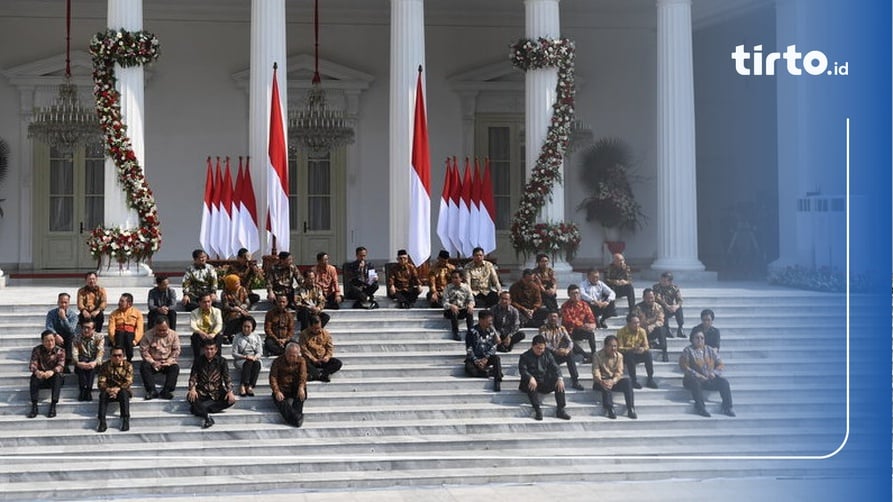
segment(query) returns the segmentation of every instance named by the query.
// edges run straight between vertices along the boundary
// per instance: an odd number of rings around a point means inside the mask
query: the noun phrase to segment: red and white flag
[[[450,209],[449,204],[451,190],[452,172],[449,158],[447,158],[446,163],[443,188],[440,203],[437,228],[436,232],[442,244],[443,248],[452,254],[457,251],[450,238],[449,223],[450,225]]]
[[[212,238],[211,234],[212,220],[212,200],[214,185],[214,178],[210,155],[207,159],[206,177],[201,225],[199,240],[200,246],[205,250],[209,252]]]
[[[242,187],[240,193],[241,206],[240,213],[240,226],[243,230],[244,234],[242,245],[251,253],[257,252],[260,248],[258,233],[257,205],[251,176],[250,165],[250,159],[246,159],[245,169],[243,177]]]
[[[462,185],[456,158],[455,155],[452,160],[449,208],[450,217],[449,222],[449,233],[453,248],[458,253],[462,253],[462,245],[459,236],[460,228],[460,212]]]
[[[474,248],[480,246],[480,239],[479,241],[481,222],[481,210],[480,206],[481,190],[482,181],[478,157],[475,157],[471,190],[470,211],[469,240]]]
[[[430,234],[430,159],[429,144],[425,105],[423,93],[421,65],[417,81],[411,161],[410,184],[409,225],[407,251],[414,264],[420,265],[427,262],[431,251]]]
[[[489,254],[496,249],[496,229],[495,222],[496,212],[489,158],[485,158],[485,163],[483,179],[481,189],[481,222],[479,239],[479,244],[483,249],[485,254]]]
[[[221,212],[220,204],[223,182],[222,169],[219,156],[217,157],[216,168],[216,173],[212,192],[211,205],[211,232],[210,234],[209,249],[205,251],[211,256],[215,256],[219,257],[221,254],[220,229],[221,223],[220,210]]]
[[[233,241],[233,249],[243,248],[246,247],[245,242],[245,231],[242,224],[242,220],[241,216],[242,208],[241,194],[243,189],[244,181],[244,170],[242,157],[240,155],[238,169],[233,190],[232,207],[233,230],[234,234]]]
[[[227,259],[235,254],[234,243],[233,206],[233,188],[230,164],[230,159],[227,157],[222,189],[221,193],[220,210],[221,223],[220,230],[220,240],[219,245],[221,253],[221,258]]]
[[[470,257],[474,246],[471,241],[470,229],[472,176],[468,157],[466,157],[465,167],[461,190],[461,198],[459,202],[459,228],[458,237],[461,244],[461,250],[464,256]]]
[[[272,245],[272,237],[276,238],[276,250],[281,251],[290,251],[290,232],[288,192],[289,188],[286,143],[284,132],[285,128],[281,107],[276,64],[274,64],[271,105],[267,168],[267,199],[268,203],[267,222],[270,240],[268,244]]]

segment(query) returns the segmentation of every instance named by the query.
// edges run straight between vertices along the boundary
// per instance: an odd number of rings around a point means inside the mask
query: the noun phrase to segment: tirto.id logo
[[[812,76],[825,75],[848,76],[848,61],[840,63],[835,61],[829,67],[829,60],[826,54],[818,50],[812,50],[804,54],[798,51],[796,45],[788,45],[784,52],[771,52],[764,54],[762,45],[755,45],[752,51],[748,52],[743,44],[736,46],[730,57],[735,63],[735,69],[738,74],[744,76],[769,76],[776,75],[779,60],[783,58],[782,68],[786,70],[789,75],[800,76],[805,72]]]

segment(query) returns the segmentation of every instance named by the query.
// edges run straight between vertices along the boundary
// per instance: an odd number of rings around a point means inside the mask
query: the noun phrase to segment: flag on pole
[[[238,170],[233,191],[232,212],[234,239],[233,237],[233,250],[246,247],[245,236],[245,230],[241,216],[242,208],[241,194],[243,189],[244,181],[244,170],[242,157],[240,155],[239,160]]]
[[[481,220],[479,244],[483,249],[485,254],[488,254],[496,249],[496,231],[495,220],[496,214],[489,158],[485,158],[485,163],[483,179],[481,189]]]
[[[258,235],[258,225],[257,208],[250,168],[250,157],[246,159],[242,190],[240,195],[241,203],[240,219],[245,230],[245,239],[243,245],[250,253],[255,253],[260,249],[260,245]]]
[[[420,65],[417,81],[411,161],[409,220],[409,226],[407,252],[414,263],[419,266],[427,261],[431,253],[430,232],[430,157],[426,115],[422,81],[422,68]]]
[[[455,155],[452,160],[451,177],[451,190],[449,204],[450,219],[449,220],[449,233],[453,248],[458,253],[462,253],[462,245],[459,237],[460,227],[460,216],[461,194],[462,190],[459,170]]]
[[[467,257],[471,256],[473,248],[470,238],[470,215],[472,175],[468,157],[466,157],[464,175],[461,188],[461,198],[459,202],[459,228],[458,237],[461,244],[461,251]]]
[[[267,225],[271,235],[276,238],[276,247],[278,251],[289,251],[290,245],[290,231],[288,189],[289,191],[287,157],[283,118],[281,108],[277,72],[277,64],[274,63],[273,72],[267,167],[267,198],[268,202]],[[272,248],[272,239],[269,244]]]
[[[222,186],[223,182],[222,169],[219,156],[217,157],[216,168],[216,173],[212,193],[211,218],[211,238],[209,244],[209,250],[206,250],[209,256],[214,255],[219,257],[221,253],[220,241],[220,228],[221,224],[220,209],[220,205]]]
[[[447,157],[446,163],[443,188],[440,203],[437,228],[436,232],[442,244],[443,248],[452,254],[456,250],[450,238],[449,228],[450,220],[449,222],[450,212],[449,204],[451,189],[452,171],[450,165],[450,161]]]
[[[480,199],[482,178],[481,180],[479,161],[475,156],[474,163],[474,167],[471,190],[469,229],[469,240],[473,248],[474,247],[480,246],[479,235],[480,237],[481,216]]]
[[[230,163],[230,158],[227,157],[221,197],[221,209],[220,213],[222,222],[221,229],[221,258],[227,259],[235,254],[234,243],[233,206],[233,187]]]
[[[204,249],[208,251],[211,239],[211,213],[214,179],[210,155],[207,160],[206,176],[201,225],[199,238],[200,246]]]

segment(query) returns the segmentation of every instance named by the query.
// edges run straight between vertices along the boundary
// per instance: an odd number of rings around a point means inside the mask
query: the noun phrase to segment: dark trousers
[[[36,404],[39,398],[39,389],[51,389],[51,402],[56,404],[59,400],[61,388],[64,383],[64,378],[62,374],[58,373],[54,373],[53,376],[46,379],[39,379],[32,374],[30,381],[30,396],[32,404]]]
[[[451,326],[451,331],[454,336],[459,333],[458,322],[459,319],[465,319],[466,329],[469,331],[474,327],[474,315],[468,313],[467,309],[459,309],[458,313],[454,313],[451,309],[445,309],[443,313],[443,317],[450,320]]]
[[[705,406],[703,392],[705,391],[719,391],[722,401],[722,407],[724,410],[732,408],[732,400],[730,388],[728,381],[722,377],[715,377],[710,380],[701,380],[686,374],[683,379],[683,386],[690,391],[695,402],[696,409],[703,410]]]
[[[666,326],[661,326],[653,329],[651,333],[647,333],[649,344],[652,348],[660,349],[663,355],[667,357],[668,351],[668,343],[667,345],[668,329]]]
[[[242,364],[240,384],[246,386],[253,388],[257,382],[261,368],[261,361],[254,361],[244,360]]]
[[[116,331],[114,339],[113,347],[122,349],[128,362],[132,361],[133,355],[133,350],[134,346],[133,343],[135,337],[135,333],[123,331]]]
[[[624,365],[626,366],[630,379],[633,384],[637,382],[636,371],[636,365],[639,363],[644,363],[648,378],[653,378],[653,360],[650,351],[646,351],[642,353],[637,353],[630,351],[623,353]]]
[[[148,361],[143,361],[140,365],[140,373],[144,387],[147,393],[154,392],[156,389],[154,376],[162,373],[165,377],[165,382],[161,392],[173,392],[176,387],[177,379],[179,375],[179,366],[176,364],[161,367],[156,371]]]
[[[328,362],[315,364],[306,358],[307,366],[308,380],[319,380],[322,375],[330,375],[340,370],[342,366],[342,361],[333,357]]]
[[[488,364],[482,369],[478,368],[475,364],[473,360],[469,358],[465,360],[465,372],[469,377],[480,378],[488,378],[493,375],[495,381],[502,381],[503,375],[500,356],[496,355],[488,357]]]
[[[559,309],[557,299],[557,295],[548,294],[546,293],[542,293],[541,296],[543,304],[543,307],[550,311],[558,311]]]
[[[65,351],[66,357],[66,366],[71,363],[74,362],[72,358],[73,350],[72,345],[75,334],[58,333],[57,336],[61,337],[63,341],[63,347]]]
[[[148,329],[152,329],[156,324],[160,315],[166,317],[170,329],[176,331],[177,319],[177,314],[175,309],[176,305],[169,307],[168,313],[166,315],[155,312],[150,312],[148,316]]]
[[[615,301],[611,301],[606,307],[599,307],[596,305],[590,303],[589,305],[598,323],[604,323],[607,318],[613,317],[617,315]]]
[[[634,408],[634,395],[631,383],[629,378],[623,377],[609,390],[605,389],[597,383],[595,383],[593,388],[601,392],[601,400],[603,408],[607,410],[613,409],[613,392],[623,392],[626,406],[628,410]]]
[[[309,309],[302,307],[298,307],[296,310],[296,318],[302,331],[309,326],[309,320],[312,314]],[[316,314],[320,319],[322,328],[326,326],[331,318],[331,315],[321,311]]]
[[[636,303],[635,298],[635,293],[634,288],[632,284],[627,284],[620,286],[610,286],[615,293],[615,298],[619,299],[622,297],[627,297],[629,311],[632,312],[635,308]]]
[[[297,391],[294,392],[288,393],[284,392],[286,397],[281,401],[276,401],[274,394],[273,401],[286,423],[297,427],[303,419],[303,406],[304,402],[297,397]]]
[[[373,301],[375,292],[380,288],[378,282],[373,282],[375,283],[367,285],[363,284],[351,284],[345,287],[345,298],[360,301]]]
[[[430,301],[430,308],[443,308],[443,290],[438,292],[439,298],[438,296],[438,301],[432,301],[433,291],[429,290],[426,294],[426,298],[429,303]]]
[[[669,322],[670,318],[675,318],[677,327],[681,328],[684,324],[684,319],[683,308],[679,307],[674,314],[672,313],[665,309],[664,308],[665,320],[665,325],[669,330]]]
[[[204,418],[208,417],[209,413],[218,413],[232,406],[225,398],[219,400],[208,398],[197,398],[193,403],[192,401],[190,410],[193,415]]]
[[[553,352],[552,353],[553,357],[559,365],[566,363],[571,378],[574,383],[578,382],[579,376],[573,356],[573,351],[569,354],[564,356],[560,356]]]
[[[193,361],[197,360],[201,356],[202,352],[201,348],[203,343],[204,338],[196,332],[191,335],[191,347],[193,354]],[[212,339],[218,348],[218,353],[221,353],[221,347],[223,340],[223,334],[219,333]]]
[[[78,386],[80,390],[84,392],[92,390],[93,385],[95,376],[98,370],[98,366],[92,369],[82,369],[75,367],[74,371],[77,376],[78,380]]]
[[[494,306],[498,303],[499,296],[497,292],[491,291],[485,294],[478,294],[474,296],[475,303],[478,308],[486,308],[488,309]]]
[[[412,306],[415,302],[420,294],[420,290],[413,288],[406,290],[396,290],[393,296],[390,296],[390,298],[399,303],[404,303]]]
[[[590,331],[582,328],[575,328],[571,334],[571,338],[576,342],[582,340],[586,340],[590,348],[590,356],[596,353],[596,343],[594,331]],[[574,353],[581,353],[585,354],[585,352],[579,343],[574,343]]]
[[[279,344],[278,339],[271,336],[266,336],[264,342],[264,354],[268,356],[272,356],[274,357],[282,355],[285,351],[285,346]]]
[[[501,343],[497,348],[498,351],[503,352],[509,352],[515,344],[525,339],[525,335],[523,332],[519,331],[515,333],[510,335],[500,336]],[[508,346],[502,345],[508,337],[509,341]]]
[[[224,321],[224,327],[222,332],[223,338],[227,343],[231,343],[233,336],[237,333],[241,331],[241,327],[245,318],[243,315],[238,317],[234,318]]]
[[[532,319],[527,317],[524,312],[520,312],[520,320],[522,327],[537,328],[543,326],[548,316],[549,312],[546,308],[542,307],[534,311]]]
[[[555,391],[556,405],[559,410],[564,409],[566,405],[565,391],[558,392],[555,388],[557,384],[557,379],[553,380],[545,379],[537,381],[537,387],[536,391],[530,391],[528,387],[529,380],[522,377],[520,382],[519,389],[527,394],[529,400],[534,409],[538,411],[541,409],[541,402],[538,394],[547,394]]]
[[[94,331],[101,334],[104,323],[104,312],[100,311],[96,316],[90,317],[85,318],[82,314],[78,314],[79,324],[82,323],[88,319],[94,321]]]
[[[130,414],[129,410],[130,396],[126,391],[120,390],[114,400],[119,403],[120,413],[121,418],[129,418]],[[101,391],[99,397],[98,418],[103,421],[106,417],[109,404],[112,400],[107,391]]]
[[[340,303],[335,301],[335,293],[331,293],[328,297],[327,295],[325,308],[332,310],[340,310]]]

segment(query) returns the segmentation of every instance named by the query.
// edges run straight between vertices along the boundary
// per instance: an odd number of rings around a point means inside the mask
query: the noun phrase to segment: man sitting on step
[[[123,348],[116,347],[111,350],[111,358],[99,367],[97,387],[99,391],[98,425],[97,432],[101,433],[107,430],[106,418],[109,401],[118,401],[121,419],[120,431],[128,431],[130,414],[129,409],[130,399],[132,395],[131,387],[133,382],[134,372],[132,364],[126,360]]]
[[[307,367],[308,379],[326,382],[330,382],[330,375],[335,373],[341,369],[343,363],[334,356],[334,345],[330,333],[322,327],[320,316],[312,315],[309,319],[309,327],[301,332],[298,341],[303,356],[307,361]]]
[[[218,413],[232,406],[235,402],[235,396],[232,389],[232,381],[228,369],[228,363],[219,353],[219,348],[213,340],[205,340],[202,345],[203,356],[195,360],[190,375],[187,399],[191,406],[191,414],[203,418],[202,428],[210,428],[215,422],[209,413]]]
[[[556,417],[567,420],[571,418],[565,410],[566,403],[565,396],[565,389],[559,364],[555,360],[551,352],[546,347],[546,341],[544,335],[537,335],[533,338],[531,347],[519,357],[519,367],[520,379],[519,390],[526,393],[535,413],[534,418],[540,422],[543,418],[539,394],[547,394],[554,391],[557,406]]]
[[[548,314],[546,322],[539,330],[539,335],[543,337],[547,347],[557,364],[566,363],[572,380],[572,387],[577,390],[584,390],[584,388],[579,382],[579,377],[573,353],[574,344],[566,329],[561,324],[558,312],[552,312]]]
[[[388,297],[397,302],[397,308],[409,309],[415,302],[421,292],[419,279],[417,269],[409,260],[408,252],[404,249],[399,249],[397,255],[397,264],[392,267],[388,274],[387,281],[388,285],[387,292]]]
[[[478,323],[467,331],[465,340],[466,347],[465,371],[468,376],[480,378],[487,378],[492,375],[494,379],[494,392],[500,392],[503,375],[500,358],[496,351],[500,341],[498,334],[492,325],[492,313],[486,309],[479,312]]]
[[[289,299],[283,294],[276,296],[276,305],[265,314],[264,327],[265,336],[264,345],[264,356],[279,356],[283,354],[286,346],[295,336],[295,315],[288,307]]]
[[[285,422],[296,427],[301,427],[304,419],[303,412],[303,405],[307,397],[307,364],[297,343],[291,342],[286,347],[284,353],[273,361],[269,376],[269,381],[274,402]]]
[[[593,358],[592,373],[594,382],[593,389],[601,393],[601,403],[608,419],[616,419],[613,403],[613,392],[623,392],[627,409],[627,414],[630,419],[637,419],[637,414],[634,405],[634,395],[630,380],[624,374],[623,357],[618,350],[619,344],[616,335],[608,335],[604,340],[603,349],[597,352]]]
[[[45,329],[53,331],[57,336],[56,344],[64,348],[69,361],[66,361],[66,368],[62,371],[67,372],[69,363],[74,363],[71,361],[72,351],[72,343],[78,331],[79,315],[78,311],[70,305],[70,298],[69,293],[58,293],[57,300],[57,307],[48,312],[45,319]]]
[[[625,365],[634,389],[642,389],[642,385],[637,382],[636,367],[637,363],[644,363],[647,374],[647,386],[654,389],[658,387],[653,378],[653,362],[647,337],[644,329],[640,327],[640,320],[635,311],[626,315],[626,325],[617,331],[616,335],[619,343],[618,349],[623,356]]]
[[[39,389],[51,388],[51,403],[47,415],[48,419],[56,416],[56,406],[60,397],[61,388],[64,382],[63,370],[65,365],[66,354],[64,349],[56,344],[56,334],[50,330],[44,330],[41,334],[41,344],[34,347],[31,354],[29,368],[31,373],[30,382],[30,389],[31,409],[27,417],[34,418],[38,415],[38,407]]]
[[[595,333],[596,327],[596,319],[588,304],[582,301],[580,288],[575,284],[570,284],[567,289],[569,299],[562,304],[561,309],[562,326],[570,333],[573,342],[587,341],[590,348],[590,354],[586,353],[579,342],[574,344],[574,352],[583,355],[583,363],[591,363],[596,351]]]
[[[72,343],[73,352],[72,357],[75,362],[74,371],[78,379],[79,394],[78,401],[92,401],[92,390],[94,379],[102,362],[105,348],[105,337],[95,332],[92,320],[86,320],[81,325],[81,332],[77,335]]]
[[[455,270],[451,273],[451,282],[444,290],[442,298],[443,306],[443,314],[444,318],[449,319],[451,324],[451,331],[453,339],[459,341],[463,339],[459,334],[459,327],[458,323],[459,319],[465,319],[466,331],[470,330],[474,324],[474,313],[475,303],[474,296],[468,284],[463,282],[463,275],[461,271]]]
[[[684,315],[682,307],[683,299],[679,287],[673,283],[673,273],[666,271],[661,274],[659,283],[653,285],[652,289],[655,295],[655,300],[663,309],[668,338],[671,335],[669,324],[671,317],[675,318],[677,326],[676,338],[685,338],[683,331]]]
[[[667,342],[668,334],[668,330],[664,323],[664,318],[663,309],[656,301],[654,292],[650,288],[646,288],[643,292],[643,301],[638,304],[634,310],[638,315],[640,320],[641,326],[645,331],[649,343],[652,348],[661,349],[663,362],[668,362],[668,346]]]
[[[493,315],[493,325],[500,337],[500,344],[497,349],[499,352],[509,352],[515,344],[525,339],[525,334],[520,331],[521,327],[520,314],[515,307],[511,305],[511,296],[509,291],[502,291],[499,295],[499,299],[497,304],[493,306],[490,310]]]
[[[541,326],[549,311],[544,307],[539,287],[535,281],[532,269],[524,269],[520,280],[516,282],[510,287],[509,291],[511,295],[512,305],[518,310],[521,315],[521,322],[524,327],[532,327],[537,328]]]
[[[140,366],[140,374],[146,392],[145,399],[150,400],[159,397],[169,400],[173,399],[173,395],[179,374],[178,358],[181,352],[179,335],[168,327],[167,318],[160,317],[153,329],[148,331],[140,343],[140,351],[142,359]],[[159,373],[164,375],[165,382],[160,395],[156,390],[154,378]]]
[[[679,360],[679,365],[684,375],[683,380],[683,386],[691,392],[695,405],[695,412],[704,417],[711,417],[705,406],[703,393],[706,389],[719,391],[722,401],[721,409],[724,414],[730,417],[736,416],[732,406],[732,399],[729,383],[722,375],[724,365],[717,350],[705,344],[705,335],[699,331],[694,331],[690,337],[691,344],[683,350]]]

